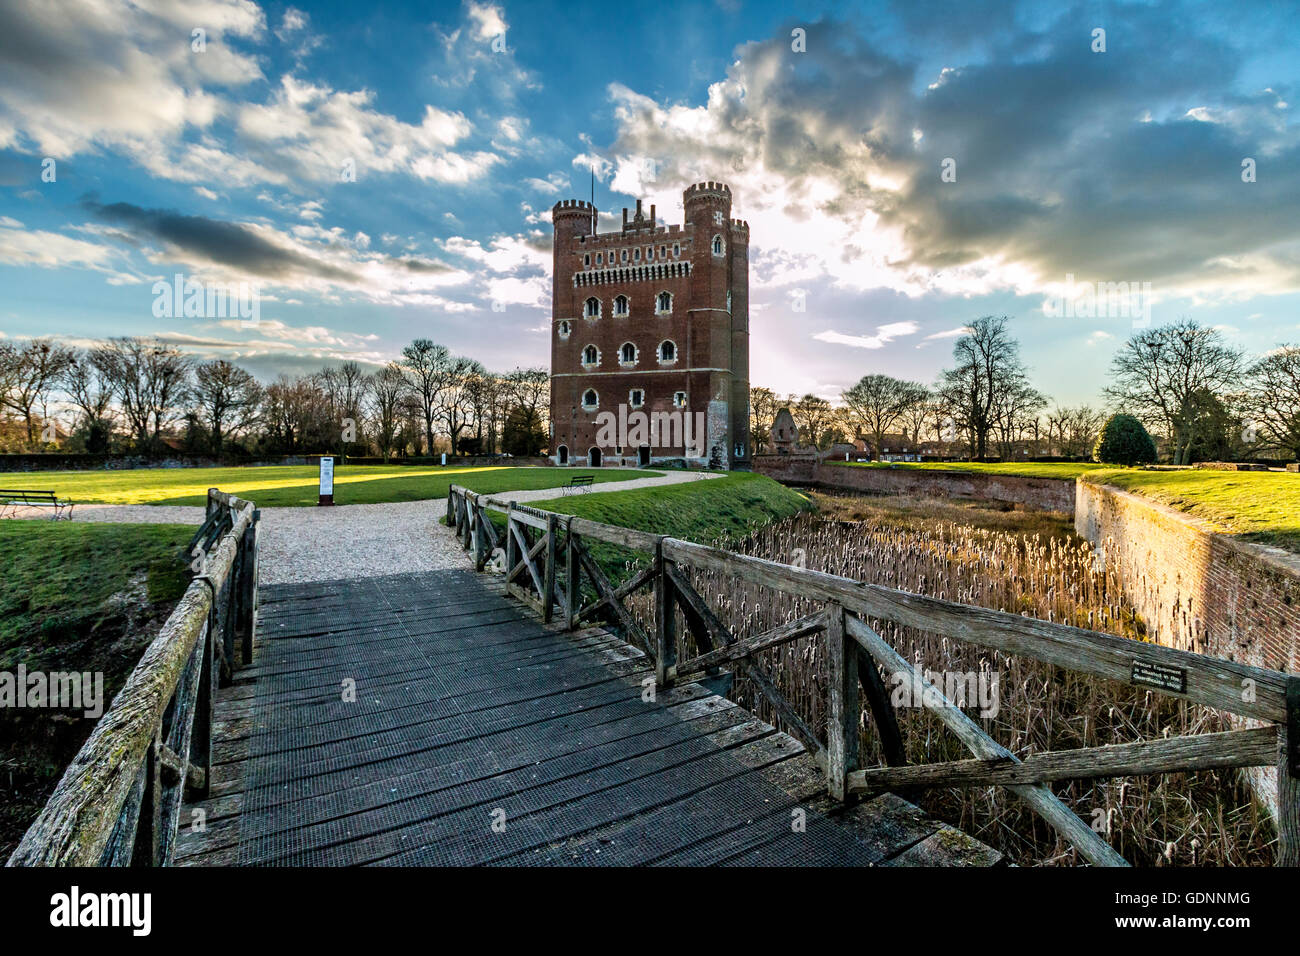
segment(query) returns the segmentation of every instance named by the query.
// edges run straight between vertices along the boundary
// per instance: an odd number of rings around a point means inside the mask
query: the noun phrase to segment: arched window
[[[656,314],[663,314],[672,312],[672,295],[667,291],[661,291],[656,298]]]
[[[623,364],[635,364],[638,356],[638,351],[633,343],[627,342],[622,345],[620,351],[620,362]]]
[[[601,307],[600,300],[594,297],[586,299],[584,313],[587,318],[598,318],[600,315]]]
[[[640,253],[640,248],[636,248],[633,253],[633,257],[634,261],[640,261],[641,256]]]
[[[719,256],[723,255],[724,249],[724,244],[721,235],[714,235],[712,242],[712,255]]]
[[[635,409],[641,408],[644,404],[645,400],[645,394],[643,389],[636,388],[629,391],[629,407]]]
[[[594,366],[599,364],[600,357],[598,349],[593,345],[589,345],[584,348],[582,355],[582,364],[585,366]]]
[[[582,400],[582,405],[585,410],[590,410],[598,407],[598,395],[595,389],[588,389],[583,393]]]
[[[614,300],[613,314],[617,316],[626,316],[629,312],[629,301],[627,297],[623,295],[619,295]]]
[[[658,358],[661,363],[671,363],[676,361],[676,347],[674,342],[670,340],[665,340],[659,344],[658,353]]]
[[[602,253],[598,253],[596,257],[596,264],[599,266],[603,264],[603,258],[604,258]]]
[[[558,325],[558,333],[561,339],[566,339],[569,337],[571,330],[571,326],[569,320],[562,320]]]
[[[626,249],[622,249],[620,257],[621,261],[625,263],[628,261],[628,252]]]
[[[673,403],[675,408],[685,408],[687,404],[687,393],[684,391],[676,391],[674,395]]]
[[[679,257],[680,251],[680,245],[675,243],[672,248],[672,254],[674,258]]]

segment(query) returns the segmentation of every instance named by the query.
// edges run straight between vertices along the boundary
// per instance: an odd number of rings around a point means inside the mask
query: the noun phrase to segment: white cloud
[[[865,349],[879,349],[899,337],[915,334],[919,329],[919,325],[911,320],[878,326],[875,335],[868,336],[858,335],[848,335],[833,331],[825,331],[814,334],[813,338],[820,341]]]

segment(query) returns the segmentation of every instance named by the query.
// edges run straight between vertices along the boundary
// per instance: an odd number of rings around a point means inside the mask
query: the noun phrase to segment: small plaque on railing
[[[1186,692],[1186,669],[1140,660],[1133,660],[1131,672],[1131,682],[1136,685],[1141,685],[1181,694]]]

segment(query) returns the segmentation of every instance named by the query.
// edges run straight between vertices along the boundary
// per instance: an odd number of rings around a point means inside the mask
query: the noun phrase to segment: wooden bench
[[[5,489],[0,489],[0,518],[14,518],[18,516],[18,511],[23,508],[52,508],[51,520],[72,519],[73,502],[58,500],[54,491]]]
[[[594,480],[594,476],[588,475],[582,476],[574,476],[570,481],[563,489],[563,495],[568,495],[572,493],[590,491]]]

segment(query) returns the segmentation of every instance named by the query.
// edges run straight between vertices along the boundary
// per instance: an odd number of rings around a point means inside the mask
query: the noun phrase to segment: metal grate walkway
[[[568,634],[544,627],[503,593],[499,582],[466,569],[263,588],[255,661],[219,699],[212,798],[182,814],[177,864],[286,865],[858,865],[995,862],[998,855],[891,795],[844,813],[827,806],[817,770],[797,742],[698,685],[683,685],[646,702],[641,681],[651,673],[640,653],[597,627]]]

